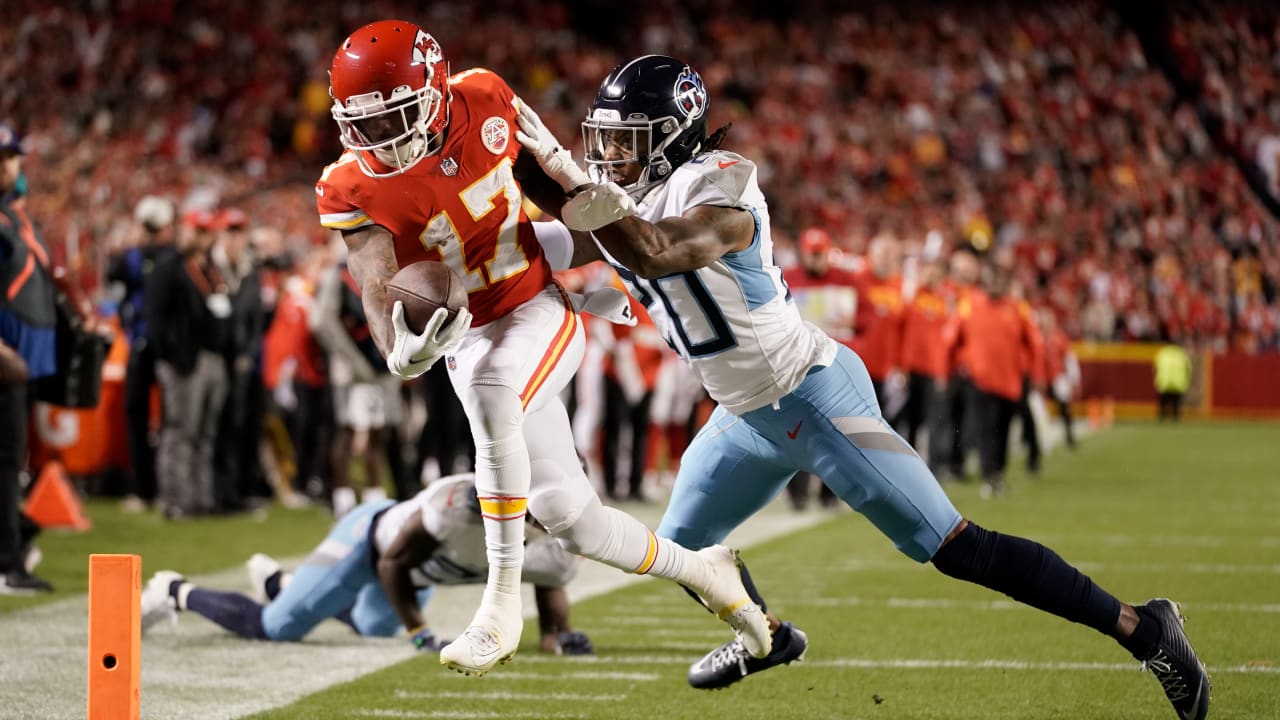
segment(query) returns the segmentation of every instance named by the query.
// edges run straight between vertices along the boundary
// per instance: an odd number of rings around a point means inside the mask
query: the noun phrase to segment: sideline
[[[185,612],[175,624],[162,623],[145,635],[142,645],[142,718],[160,720],[237,718],[288,704],[333,685],[350,681],[414,656],[404,638],[356,638],[346,626],[334,621],[324,622],[302,643],[267,643],[242,641],[199,617]],[[7,680],[0,684],[0,716],[36,720],[83,717],[86,701],[87,596],[80,596],[0,615],[0,670]],[[740,549],[805,529],[837,515],[828,511],[794,512],[782,497],[730,535],[729,544]],[[482,585],[439,588],[427,610],[432,625],[442,637],[451,637],[464,629],[480,599]],[[568,589],[573,602],[649,579],[631,575],[588,561]],[[247,590],[248,584],[242,565],[216,573],[192,577],[192,581],[217,588]],[[665,503],[619,505],[653,527],[665,507]],[[526,586],[524,607],[528,618],[536,612],[531,589]],[[451,677],[432,660],[429,672]],[[532,657],[524,655],[512,667],[513,671]],[[683,602],[677,592],[672,594],[672,604]],[[146,577],[159,568],[146,568]]]

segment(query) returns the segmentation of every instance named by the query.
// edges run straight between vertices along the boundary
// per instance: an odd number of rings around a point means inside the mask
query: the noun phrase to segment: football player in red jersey
[[[369,327],[393,374],[415,378],[446,354],[451,378],[466,411],[477,448],[476,484],[484,518],[489,575],[482,601],[470,626],[440,653],[442,665],[478,676],[516,652],[522,627],[519,587],[526,508],[572,551],[630,572],[651,574],[677,581],[696,591],[762,656],[770,650],[767,622],[740,582],[734,553],[721,545],[694,553],[661,538],[630,516],[600,504],[577,460],[566,412],[557,395],[575,372],[583,356],[583,333],[573,301],[553,279],[533,226],[522,207],[523,191],[514,171],[521,146],[513,137],[519,100],[499,76],[481,68],[450,75],[440,44],[420,26],[402,21],[378,21],[355,31],[337,50],[330,71],[333,112],[346,153],[323,172],[315,188],[322,225],[342,232],[349,250],[348,267],[360,286]],[[457,273],[469,293],[469,306],[450,322],[441,308],[422,329],[407,327],[401,302],[388,306],[386,287],[399,268],[421,260],[443,261]],[[543,230],[568,233],[561,225],[538,223]],[[616,305],[626,307],[626,297],[616,293]]]

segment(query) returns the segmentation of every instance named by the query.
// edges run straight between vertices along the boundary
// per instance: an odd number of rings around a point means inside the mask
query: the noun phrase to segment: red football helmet
[[[333,59],[330,71],[330,93],[334,100],[332,114],[339,126],[342,145],[354,152],[362,170],[372,177],[384,177],[403,173],[425,157],[439,151],[449,114],[448,65],[438,42],[418,25],[402,21],[389,20],[371,23],[352,33],[340,46]],[[370,153],[391,171],[378,172],[369,162],[366,153]]]

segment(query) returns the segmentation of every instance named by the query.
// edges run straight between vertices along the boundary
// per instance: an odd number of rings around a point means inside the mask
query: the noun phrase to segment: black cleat
[[[0,580],[0,595],[22,595],[49,592],[53,589],[50,583],[32,574],[24,567],[19,567],[8,571]]]
[[[783,622],[774,633],[771,652],[763,658],[752,657],[739,640],[735,639],[713,650],[691,666],[688,673],[688,680],[691,686],[698,689],[721,689],[741,680],[751,674],[763,671],[776,666],[802,660],[808,645],[805,633],[788,622]]]
[[[558,640],[562,654],[571,656],[590,655],[594,655],[594,648],[591,641],[584,631],[565,631],[558,634]]]
[[[1209,709],[1211,685],[1207,671],[1194,652],[1183,628],[1184,620],[1176,603],[1165,598],[1155,598],[1136,608],[1145,620],[1155,621],[1160,626],[1160,639],[1151,657],[1141,658],[1143,668],[1152,671],[1181,720],[1204,720]]]

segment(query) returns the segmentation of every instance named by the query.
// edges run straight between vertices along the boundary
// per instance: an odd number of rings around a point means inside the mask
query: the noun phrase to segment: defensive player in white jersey
[[[329,68],[333,111],[346,152],[323,172],[315,187],[321,224],[342,232],[372,338],[395,376],[412,379],[443,359],[468,418],[477,449],[476,482],[484,515],[490,576],[471,625],[439,654],[442,665],[469,675],[482,675],[515,653],[523,626],[519,583],[526,509],[572,551],[626,571],[671,579],[695,590],[720,612],[758,655],[767,654],[770,637],[764,617],[740,583],[735,554],[719,545],[694,552],[659,537],[634,518],[599,502],[578,463],[567,415],[558,395],[576,371],[583,355],[583,332],[576,305],[553,279],[523,205],[523,164],[541,179],[537,164],[511,140],[520,102],[500,76],[478,67],[452,75],[442,47],[424,28],[402,21],[379,21],[358,29],[340,45]],[[423,259],[447,263],[468,290],[468,309],[453,316],[439,308],[423,328],[407,326],[403,304],[388,300],[387,286],[400,268]],[[626,298],[614,292],[622,307],[629,308]]]
[[[276,561],[258,553],[248,563],[254,596],[194,586],[176,571],[159,571],[148,583],[141,597],[144,630],[173,612],[189,610],[244,638],[274,641],[298,641],[323,620],[336,617],[363,636],[391,636],[404,627],[416,649],[433,652],[443,646],[424,621],[422,613],[435,586],[484,583],[488,572],[483,525],[473,472],[441,478],[405,502],[386,500],[364,503],[345,515],[293,573],[283,573]],[[588,637],[569,628],[568,603],[563,588],[576,574],[581,559],[567,552],[559,542],[536,528],[529,528],[522,579],[534,585],[543,629],[542,646],[546,651],[580,655],[592,651]]]
[[[562,207],[550,206],[574,230],[593,233],[574,237],[574,262],[604,258],[616,267],[671,344],[689,363],[719,407],[685,453],[659,533],[691,548],[716,542],[775,497],[796,470],[820,475],[846,503],[869,519],[907,555],[954,577],[990,587],[1022,602],[1110,635],[1154,672],[1181,718],[1203,718],[1209,705],[1209,679],[1187,640],[1175,603],[1161,598],[1136,607],[1120,602],[1042,544],[984,529],[962,518],[916,453],[882,418],[867,370],[857,355],[801,319],[773,261],[768,210],[751,160],[719,148],[725,130],[707,136],[708,95],[699,75],[683,61],[652,54],[620,64],[603,81],[582,128],[591,175],[587,177],[530,108],[521,110],[519,139],[564,190]],[[689,678],[696,687],[723,687],[751,673],[798,658],[808,643],[802,632],[770,618],[776,632],[770,656],[755,660],[732,641],[693,665]]]

